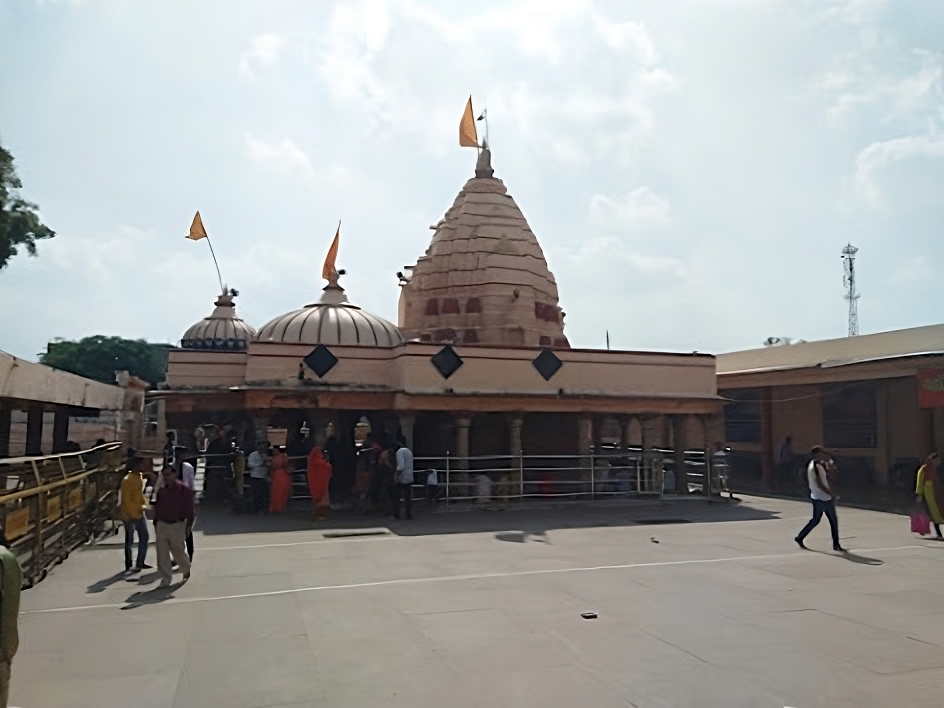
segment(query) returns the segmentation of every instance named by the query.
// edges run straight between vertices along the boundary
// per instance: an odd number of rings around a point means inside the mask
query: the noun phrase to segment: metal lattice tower
[[[857,336],[859,332],[858,321],[858,300],[860,296],[856,289],[855,276],[855,259],[858,248],[848,243],[842,250],[842,257],[844,265],[844,272],[843,283],[846,288],[846,292],[845,299],[849,302],[848,319],[848,336]]]

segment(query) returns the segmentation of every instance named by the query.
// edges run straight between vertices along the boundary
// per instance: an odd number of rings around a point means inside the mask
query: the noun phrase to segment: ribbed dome
[[[411,268],[412,276],[401,283],[399,325],[407,337],[433,342],[474,343],[505,346],[512,345],[569,347],[563,328],[563,313],[559,305],[557,284],[547,265],[542,249],[524,216],[502,182],[493,176],[489,148],[480,151],[474,177],[466,183],[443,218],[431,229],[435,230],[430,246]]]
[[[246,349],[249,341],[255,337],[256,333],[252,327],[236,315],[232,295],[228,292],[223,292],[215,302],[215,308],[212,314],[190,327],[181,338],[182,348],[227,351],[240,351]]]
[[[262,327],[258,332],[257,341],[293,344],[392,347],[403,344],[404,340],[398,328],[391,323],[373,315],[348,302],[343,289],[336,285],[327,285],[320,301],[277,317]]]

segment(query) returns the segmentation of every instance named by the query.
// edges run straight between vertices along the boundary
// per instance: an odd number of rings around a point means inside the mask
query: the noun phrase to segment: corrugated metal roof
[[[833,367],[896,358],[944,353],[944,324],[928,326],[864,335],[786,345],[774,346],[721,354],[716,359],[717,371],[719,375],[792,369]]]

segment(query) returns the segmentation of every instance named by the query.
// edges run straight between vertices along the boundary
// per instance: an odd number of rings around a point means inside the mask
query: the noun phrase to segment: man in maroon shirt
[[[179,481],[173,468],[166,465],[161,472],[163,485],[158,489],[154,509],[156,536],[157,564],[161,579],[160,587],[165,588],[172,584],[172,570],[171,555],[182,573],[184,582],[190,577],[190,563],[185,550],[185,540],[194,522],[193,492]]]

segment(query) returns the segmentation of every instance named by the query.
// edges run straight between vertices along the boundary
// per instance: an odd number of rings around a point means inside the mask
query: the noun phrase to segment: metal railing
[[[657,497],[676,492],[676,462],[673,450],[660,448],[644,451],[638,447],[625,450],[603,448],[584,455],[513,455],[460,457],[453,455],[414,457],[413,499],[427,498],[426,480],[430,472],[436,471],[437,481],[432,497],[437,505],[466,503],[477,504],[519,502],[530,499],[590,500],[616,498]],[[709,455],[700,450],[685,452],[685,469],[688,492],[716,496],[726,492],[729,466],[727,451],[719,451]],[[202,497],[206,468],[224,469],[226,485],[231,499],[236,487],[231,455],[210,455],[200,453],[195,466],[197,497]],[[307,456],[290,456],[289,461],[293,501],[310,499],[305,472]],[[244,497],[250,495],[247,469],[243,489]]]
[[[83,451],[44,456],[0,459],[0,525],[12,551],[16,554],[24,573],[24,587],[31,587],[44,578],[51,567],[62,562],[77,546],[106,534],[106,523],[116,518],[122,465],[121,442],[114,442]]]

